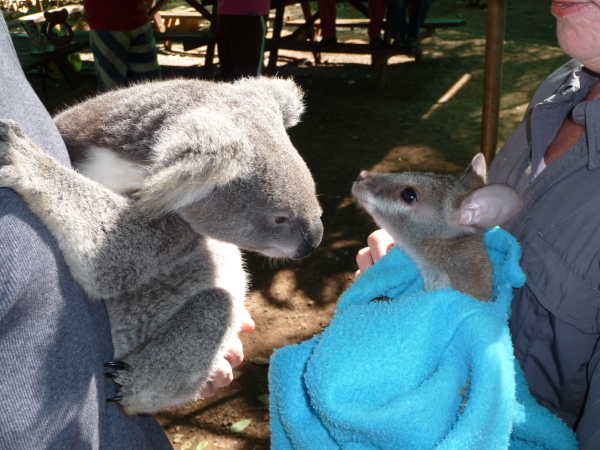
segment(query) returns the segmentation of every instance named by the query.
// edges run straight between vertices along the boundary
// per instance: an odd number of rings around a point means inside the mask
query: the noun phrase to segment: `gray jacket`
[[[54,239],[16,194],[9,189],[0,189],[0,366],[4,372],[0,380],[0,448],[81,449],[155,450],[172,448],[158,422],[151,416],[126,417],[116,403],[107,403],[106,399],[115,395],[114,383],[103,375],[103,364],[112,358],[113,350],[107,311],[103,302],[90,300],[72,278]],[[69,164],[66,149],[51,119],[24,76],[13,48],[4,20],[0,16],[0,117],[13,119],[44,149],[64,163]]]
[[[516,356],[522,365],[532,393],[538,402],[560,417],[577,432],[582,449],[600,449],[600,283],[600,99],[580,103],[600,75],[588,72],[576,61],[571,61],[551,75],[536,92],[527,110],[522,124],[509,138],[493,162],[490,171],[490,182],[506,183],[516,188],[523,197],[524,207],[505,227],[521,242],[523,253],[522,264],[527,276],[526,285],[515,292],[510,325]],[[534,179],[533,175],[548,145],[556,134],[562,122],[572,108],[575,120],[584,125],[585,130],[576,144]]]

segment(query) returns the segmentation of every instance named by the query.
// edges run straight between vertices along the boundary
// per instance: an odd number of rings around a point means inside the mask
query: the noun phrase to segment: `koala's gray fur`
[[[303,110],[302,93],[292,81],[264,78],[242,80],[233,84],[186,80],[142,84],[96,97],[60,114],[55,120],[77,168],[85,174],[97,178],[97,182],[57,163],[32,143],[13,121],[0,121],[0,186],[14,188],[55,236],[72,273],[90,296],[106,300],[117,361],[115,382],[121,386],[117,398],[126,414],[152,413],[185,403],[207,382],[238,330],[247,284],[238,247],[277,257],[301,258],[313,252],[322,237],[321,209],[316,199],[314,182],[305,164],[289,140],[285,128],[296,124]]]

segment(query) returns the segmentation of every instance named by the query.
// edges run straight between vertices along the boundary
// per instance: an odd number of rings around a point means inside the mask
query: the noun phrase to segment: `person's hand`
[[[368,247],[359,250],[356,259],[358,269],[355,274],[355,278],[358,278],[362,273],[385,255],[394,245],[392,237],[384,230],[380,229],[370,234],[367,240]]]
[[[214,395],[218,388],[228,386],[233,380],[233,369],[241,364],[244,358],[243,351],[243,346],[241,340],[235,336],[227,353],[218,366],[211,379],[197,395],[201,398],[205,398]],[[246,309],[244,310],[240,332],[250,332],[254,330],[255,326],[254,322]]]

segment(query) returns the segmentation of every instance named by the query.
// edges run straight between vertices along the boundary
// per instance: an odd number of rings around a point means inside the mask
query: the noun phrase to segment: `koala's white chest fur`
[[[81,173],[107,187],[113,191],[119,193],[125,193],[135,191],[141,188],[143,180],[148,176],[148,169],[142,165],[136,164],[118,156],[115,152],[110,149],[102,147],[93,146],[88,148],[86,155],[86,160],[78,164],[78,168]]]

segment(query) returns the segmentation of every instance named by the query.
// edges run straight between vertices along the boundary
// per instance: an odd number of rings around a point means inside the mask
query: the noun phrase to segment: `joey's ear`
[[[471,189],[476,189],[485,185],[487,181],[487,168],[485,158],[482,153],[478,153],[472,160],[470,164],[463,175],[462,180],[465,184],[465,185]]]
[[[245,84],[255,89],[258,89],[264,93],[266,97],[271,97],[278,106],[282,116],[285,128],[290,128],[298,123],[305,109],[304,104],[304,93],[296,83],[291,79],[287,79],[272,77],[256,77],[243,79],[237,82],[240,85]]]
[[[522,205],[522,200],[519,194],[512,188],[505,185],[493,184],[474,190],[462,203],[457,213],[458,220],[458,224],[472,226],[477,228],[486,229],[501,225],[518,212]]]
[[[215,111],[197,109],[179,117],[158,133],[160,137],[154,147],[154,156],[149,175],[144,181],[140,190],[135,194],[136,206],[147,213],[158,215],[176,211],[210,195],[214,190],[245,174],[251,154],[251,147],[247,139],[229,120],[218,115]]]

